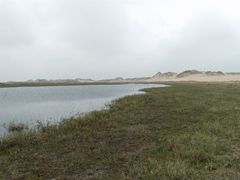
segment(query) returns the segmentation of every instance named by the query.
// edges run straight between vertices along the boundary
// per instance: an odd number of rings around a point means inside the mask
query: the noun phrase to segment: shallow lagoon
[[[39,121],[43,123],[43,124],[47,122],[52,123],[57,123],[63,119],[69,117],[81,115],[90,112],[94,110],[98,110],[102,109],[106,107],[105,105],[110,103],[112,100],[128,95],[138,94],[144,92],[138,91],[141,89],[155,87],[164,87],[164,85],[154,84],[125,84],[121,85],[93,85],[71,86],[40,87],[30,87],[8,88],[4,88],[0,89],[0,136],[7,132],[4,126],[8,126],[9,123],[23,123],[31,127],[33,127]]]

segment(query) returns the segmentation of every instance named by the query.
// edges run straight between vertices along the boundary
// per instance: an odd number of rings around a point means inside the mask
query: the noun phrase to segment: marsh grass
[[[8,128],[6,128],[9,133],[20,133],[24,131],[28,130],[28,126],[22,123],[15,123],[14,122],[10,123],[7,127]]]
[[[4,138],[0,146],[0,177],[7,179],[49,179],[53,178],[60,179],[240,179],[240,104],[240,84],[174,84],[170,87],[147,89],[144,95],[129,96],[116,101],[106,109],[88,114],[82,117],[65,120],[57,126],[46,126],[39,132],[31,131],[27,133],[17,133]]]

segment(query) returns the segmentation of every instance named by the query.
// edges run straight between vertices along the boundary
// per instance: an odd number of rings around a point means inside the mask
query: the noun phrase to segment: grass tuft
[[[17,133],[15,132],[19,133],[22,132],[26,130],[28,130],[28,126],[24,125],[26,124],[18,123],[19,124],[15,123],[10,123],[7,128],[8,132],[11,133]]]

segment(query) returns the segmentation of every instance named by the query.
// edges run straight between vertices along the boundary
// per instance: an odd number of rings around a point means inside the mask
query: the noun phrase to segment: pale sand
[[[188,81],[205,82],[231,82],[240,81],[240,75],[238,74],[234,75],[230,74],[220,75],[212,75],[214,76],[203,74],[193,74],[188,76],[179,78],[175,76],[173,77],[161,77],[148,79],[147,82],[163,82],[170,81],[175,82]]]
[[[205,73],[201,73],[203,74],[191,74],[184,77],[177,77],[177,74],[170,76],[159,75],[161,76],[155,76],[148,78],[122,79],[121,80],[117,79],[108,80],[104,80],[101,82],[112,83],[142,83],[140,82],[147,83],[168,82],[210,82],[240,82],[240,74],[233,74],[215,75],[208,75]]]
[[[29,86],[33,85],[35,86],[42,83],[46,85],[53,85],[58,84],[58,83],[63,85],[66,84],[79,84],[83,83],[84,84],[107,83],[111,84],[112,83],[151,83],[172,82],[240,82],[240,73],[224,73],[219,71],[217,72],[206,71],[208,72],[193,70],[188,70],[181,73],[170,72],[162,73],[160,72],[151,77],[134,78],[130,78],[126,79],[120,77],[113,79],[98,80],[86,79],[75,79],[43,80],[33,80],[25,82],[13,82],[0,83],[0,87],[5,87],[13,85],[16,86],[21,86],[21,83],[25,86]]]

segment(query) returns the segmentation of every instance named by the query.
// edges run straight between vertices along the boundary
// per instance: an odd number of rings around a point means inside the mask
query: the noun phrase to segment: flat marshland
[[[91,113],[83,117],[66,120],[58,126],[52,126],[42,127],[39,132],[15,133],[2,139],[0,146],[0,178],[5,179],[120,179],[235,179],[240,179],[240,84],[234,83],[209,84],[205,83],[178,83],[165,88],[158,88],[146,89],[146,94],[125,97],[118,100],[111,105],[110,109]]]

